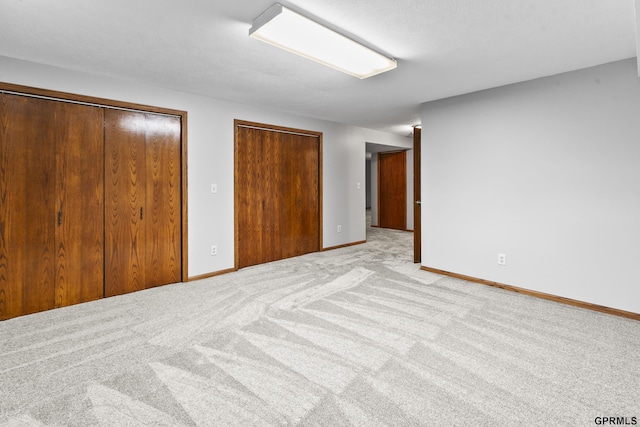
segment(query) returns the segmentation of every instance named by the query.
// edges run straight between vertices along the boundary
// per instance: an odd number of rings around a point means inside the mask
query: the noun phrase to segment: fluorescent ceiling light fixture
[[[277,3],[253,21],[253,25],[249,31],[249,36],[325,65],[361,79],[367,78],[396,68],[397,64],[395,60],[387,57],[324,26]]]

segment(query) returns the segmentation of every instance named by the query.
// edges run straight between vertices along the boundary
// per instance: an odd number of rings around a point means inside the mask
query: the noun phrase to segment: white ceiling
[[[301,115],[357,125],[407,135],[410,125],[419,123],[419,105],[423,102],[587,67],[637,56],[634,0],[303,0],[280,1],[284,5],[306,13],[397,59],[398,69],[363,81],[252,39],[247,34],[253,20],[276,0],[63,0],[0,0],[0,55],[78,70],[123,78],[172,89],[272,108]]]

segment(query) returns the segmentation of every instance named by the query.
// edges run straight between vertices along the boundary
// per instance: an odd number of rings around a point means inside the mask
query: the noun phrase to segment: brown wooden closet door
[[[237,255],[239,268],[319,251],[319,138],[276,131],[238,126],[236,138],[236,181]]]
[[[106,178],[105,193],[105,233],[106,246],[105,296],[111,296],[181,281],[181,123],[179,118],[139,112],[106,110],[105,143],[106,148],[105,171]]]
[[[105,297],[146,289],[145,268],[146,257],[145,250],[146,237],[143,222],[146,199],[145,141],[146,137],[146,114],[119,110],[105,110],[105,272]]]
[[[262,263],[264,258],[262,249],[270,244],[262,241],[271,237],[262,232],[269,227],[265,222],[271,219],[263,213],[267,210],[265,196],[267,192],[267,183],[263,177],[264,159],[264,148],[262,131],[257,129],[242,127],[238,127],[236,141],[236,211],[238,240],[239,268]]]
[[[406,152],[402,152],[386,153],[379,153],[378,158],[378,183],[379,195],[378,199],[379,205],[379,227],[406,230]]]
[[[57,193],[56,261],[55,303],[57,307],[95,300],[103,297],[104,255],[104,209],[103,204],[104,196],[103,169],[104,165],[103,128],[104,113],[102,108],[58,102],[54,104],[56,125],[52,135],[56,146]]]
[[[285,191],[288,178],[284,173],[283,165],[288,159],[288,154],[285,143],[285,135],[280,132],[262,130],[262,172],[261,177],[264,183],[264,193],[260,196],[263,202],[262,256],[261,264],[293,256],[291,250],[287,247],[286,230],[288,215],[286,202],[288,195]]]
[[[181,118],[149,114],[145,116],[146,124],[146,203],[144,215],[145,233],[145,268],[146,288],[150,287],[179,282],[181,277]]]
[[[0,95],[2,99],[2,126],[0,162],[2,171],[0,181],[2,206],[0,210],[0,223],[4,225],[4,232],[0,233],[0,318],[6,318],[96,299],[103,296],[103,188],[102,184],[103,152],[103,116],[100,108],[14,95]]]
[[[281,133],[282,151],[286,153],[282,158],[280,174],[284,178],[280,184],[280,194],[282,194],[283,213],[280,217],[281,241],[283,258],[295,256],[318,251],[319,245],[319,139],[315,137]]]
[[[55,220],[55,148],[51,133],[55,122],[53,114],[54,102],[0,93],[0,309],[0,320],[54,308],[55,252],[54,246]]]

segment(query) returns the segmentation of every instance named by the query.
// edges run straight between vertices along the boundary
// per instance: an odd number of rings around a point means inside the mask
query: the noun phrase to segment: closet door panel
[[[55,108],[56,126],[52,136],[56,144],[57,194],[56,259],[56,281],[55,291],[57,307],[98,299],[103,296],[104,260],[103,256],[104,246],[103,236],[104,224],[104,196],[103,167],[104,163],[103,130],[103,108],[58,102]]]
[[[319,250],[319,153],[319,141],[318,137],[289,134],[282,134],[283,144],[283,187],[281,192],[284,196],[283,203],[286,213],[281,216],[281,224],[285,257],[297,256]]]
[[[52,101],[33,99],[15,95],[0,94],[1,121],[0,128],[0,320],[54,308],[54,274],[55,174],[54,147],[49,133],[54,122]]]
[[[265,182],[263,178],[263,147],[260,130],[240,126],[237,130],[236,143],[236,157],[242,161],[237,161],[235,174],[237,178],[236,201],[237,232],[238,236],[237,248],[239,268],[262,263],[263,257],[263,235],[262,231],[265,226],[264,221],[269,219],[265,212],[266,208],[265,189]]]
[[[320,162],[320,138],[309,135],[302,135],[296,132],[237,126],[235,147],[237,254],[238,268],[264,263],[317,251],[320,245],[320,208],[319,180]]]
[[[146,241],[145,245],[146,287],[150,287],[179,282],[181,278],[181,120],[177,117],[146,114],[146,203],[144,217]]]
[[[300,237],[300,253],[308,253],[320,250],[320,196],[319,192],[320,180],[320,141],[318,137],[304,137],[304,140],[300,142],[301,146],[298,152],[299,159],[298,164],[302,166],[299,169],[300,183],[298,196],[301,201],[299,213],[301,226]]]
[[[282,218],[285,212],[283,199],[287,196],[283,192],[287,177],[283,175],[284,154],[283,149],[283,134],[279,132],[263,130],[261,144],[262,160],[263,158],[262,169],[263,192],[262,197],[264,201],[262,239],[262,255],[260,263],[269,262],[287,257],[283,239]]]
[[[183,176],[182,119],[178,116],[133,111],[41,98],[27,93],[23,95],[0,94],[0,320],[180,281],[182,277]]]
[[[145,229],[143,224],[144,206],[146,199],[145,143],[146,125],[145,114],[133,112],[107,109],[105,113],[105,275],[105,296],[111,296],[145,289]]]
[[[320,186],[321,179],[320,176],[320,139],[317,137],[308,137],[304,144],[304,150],[301,150],[301,155],[300,164],[304,165],[300,188],[304,190],[299,194],[302,201],[301,223],[302,227],[301,239],[302,247],[301,253],[309,253],[321,250],[320,243],[320,207],[321,203]]]

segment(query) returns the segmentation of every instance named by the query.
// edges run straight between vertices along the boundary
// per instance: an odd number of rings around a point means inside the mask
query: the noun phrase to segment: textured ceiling
[[[271,108],[308,116],[404,134],[409,133],[409,126],[419,122],[419,105],[423,102],[587,67],[636,56],[636,44],[634,0],[393,0],[302,0],[280,1],[285,5],[308,14],[397,59],[399,69],[364,80],[360,80],[247,37],[252,20],[276,1],[272,0],[223,1],[219,0],[74,0],[56,1],[34,0],[0,0],[0,55],[142,82],[153,85]]]

